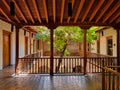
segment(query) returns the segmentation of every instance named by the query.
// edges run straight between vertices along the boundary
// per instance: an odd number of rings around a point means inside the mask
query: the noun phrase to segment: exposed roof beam
[[[116,21],[115,23],[119,23],[120,21],[120,16]]]
[[[0,8],[0,12],[9,20],[7,21],[11,21],[11,20],[4,11]]]
[[[28,12],[28,16],[29,15],[32,22],[33,24],[34,22],[34,20],[31,13],[25,0],[21,0],[24,2],[26,11]]]
[[[109,23],[112,23],[116,18],[120,16],[120,10],[118,10],[110,19]]]
[[[25,22],[27,23],[27,21],[25,17],[19,7],[16,1],[15,0],[11,0],[15,3],[15,6],[17,10]]]
[[[61,14],[60,23],[64,22],[63,21],[64,8],[65,4],[65,0],[62,0],[61,9]]]
[[[110,17],[120,6],[120,0],[119,0],[109,12],[107,13],[102,22],[104,23],[105,22],[109,19],[107,18],[111,18]]]
[[[9,12],[10,12],[10,7],[9,6],[5,0],[2,0],[2,1],[6,7]],[[16,19],[19,24],[20,22],[20,21],[16,15],[15,14],[15,19]]]
[[[53,20],[55,24],[56,21],[56,0],[53,0]]]
[[[99,4],[97,4],[93,12],[92,13],[92,14],[89,19],[90,22],[92,19],[93,19],[97,12],[100,8],[104,2],[104,0],[100,0]]]
[[[96,24],[99,20],[107,10],[110,6],[114,0],[108,0],[106,5],[105,6],[101,11],[96,20],[95,22]]]
[[[39,21],[41,24],[41,20],[38,10],[36,3],[36,0],[32,0],[34,8],[35,8],[35,11],[37,15]]]
[[[81,0],[76,14],[75,17],[74,22],[75,24],[78,19],[80,13],[84,4],[85,0]]]
[[[92,6],[94,2],[94,0],[91,0],[86,11],[85,12],[82,18],[81,22],[83,22],[85,19]]]
[[[46,0],[42,0],[43,2],[44,9],[45,13],[46,21],[48,24],[48,15],[47,11]]]
[[[72,0],[72,11],[74,6],[75,0]],[[68,17],[67,22],[68,24],[70,21],[71,17]]]

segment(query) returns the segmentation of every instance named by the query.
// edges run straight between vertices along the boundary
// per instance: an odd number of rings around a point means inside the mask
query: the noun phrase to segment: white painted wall
[[[11,30],[11,25],[8,23],[1,20],[0,21],[0,70],[3,69],[3,30],[11,32],[11,58],[11,64],[14,65],[15,64],[15,60],[16,56],[15,58],[16,51],[15,53],[16,49],[16,40],[15,29],[15,27],[13,32],[12,33]],[[19,57],[23,57],[24,55],[24,48],[25,50],[24,45],[25,45],[24,42],[25,44],[24,38],[25,40],[24,36],[25,38],[24,33],[24,32],[21,28],[20,30],[19,33]],[[29,34],[27,31],[27,36],[29,36]]]
[[[100,54],[108,55],[107,54],[107,38],[108,36],[112,36],[113,40],[113,56],[117,56],[117,34],[115,29],[111,27],[112,28],[109,28],[103,31],[104,32],[104,36],[102,36],[101,32],[100,35]],[[92,49],[93,48],[95,49],[90,52],[97,53],[97,42],[96,40],[94,45],[92,45]],[[115,47],[114,45],[115,43]]]

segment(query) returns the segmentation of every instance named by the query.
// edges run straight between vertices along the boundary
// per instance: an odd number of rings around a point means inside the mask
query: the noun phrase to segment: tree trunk
[[[59,63],[58,61],[58,67],[56,67],[56,72],[59,72],[60,64],[61,66],[63,55],[64,57],[64,53],[66,49],[67,45],[67,43],[66,43],[63,50],[60,54],[61,54],[59,60],[58,59]]]

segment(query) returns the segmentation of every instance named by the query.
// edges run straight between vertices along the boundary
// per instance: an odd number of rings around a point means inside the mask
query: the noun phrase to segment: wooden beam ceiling
[[[84,14],[82,18],[81,22],[83,22],[88,14],[88,13],[90,10],[94,2],[94,0],[91,0],[91,1],[88,6],[87,9]]]
[[[110,18],[109,23],[112,23],[116,18],[120,16],[120,9]]]
[[[120,0],[48,0],[50,1],[46,0],[1,0],[0,3],[0,9],[1,7],[0,14],[0,19],[1,19],[10,23],[13,24],[20,26],[29,25],[51,25],[49,24],[58,25],[64,25],[68,26],[69,25],[87,27],[97,25],[113,26],[120,26],[118,25],[120,22]],[[10,16],[10,7],[9,2],[12,1],[13,1],[15,5],[15,16],[13,17]],[[68,9],[65,7],[68,7],[68,3],[71,2],[72,4],[72,17],[69,17],[68,14]]]
[[[80,13],[84,4],[85,0],[81,0],[76,14],[75,16],[74,23],[76,23],[78,19]]]
[[[10,11],[10,9],[8,4],[5,0],[1,0],[4,4],[8,11],[9,13]],[[14,16],[18,23],[20,23],[20,21],[16,15]]]
[[[44,9],[46,20],[47,24],[48,22],[48,14],[47,9],[46,0],[42,0],[43,2]]]
[[[56,21],[56,0],[53,0],[53,20],[55,24]]]
[[[104,18],[102,22],[103,22],[103,23],[107,21],[110,17],[120,6],[120,0],[119,1],[119,2],[115,4],[113,8],[105,15],[107,16],[104,16]]]
[[[26,11],[28,14],[28,15],[30,18],[32,22],[32,23],[36,23],[35,22],[31,14],[30,9],[29,9],[27,4],[25,0],[22,0],[25,6]]]
[[[72,0],[71,4],[72,2],[72,11],[73,13],[73,9],[75,1],[75,0]],[[69,23],[71,18],[70,15],[67,20],[67,23]]]
[[[15,4],[16,9],[19,13],[25,22],[25,23],[29,23],[28,22],[20,9],[16,1],[17,0],[12,0]]]
[[[6,17],[7,20],[8,18],[8,21],[12,21],[11,20],[5,12],[0,8],[0,12]]]
[[[64,22],[63,21],[64,10],[65,4],[65,0],[62,0],[61,9],[61,14],[60,23]]]
[[[98,15],[96,20],[95,23],[97,23],[107,10],[113,2],[115,0],[109,0],[102,10],[101,11],[99,15]]]
[[[37,13],[37,17],[40,23],[41,23],[41,19],[39,14],[37,5],[36,4],[36,0],[32,0],[33,5],[35,9],[36,15]]]
[[[89,22],[93,19],[97,12],[100,8],[104,2],[104,0],[99,0],[99,1],[98,5],[97,5],[92,13],[92,14],[89,19]]]

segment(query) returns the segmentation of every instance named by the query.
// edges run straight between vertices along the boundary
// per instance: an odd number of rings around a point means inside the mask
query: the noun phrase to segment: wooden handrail
[[[118,76],[120,76],[120,73],[112,69],[107,67],[103,67],[103,69],[108,71]]]

